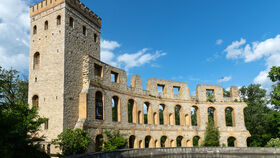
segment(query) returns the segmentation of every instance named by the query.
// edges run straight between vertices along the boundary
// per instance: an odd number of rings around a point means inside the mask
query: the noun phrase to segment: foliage
[[[194,138],[193,136],[193,145],[194,147],[198,147],[199,145],[199,138],[200,140],[199,136],[195,136]]]
[[[179,106],[175,106],[175,125],[180,125],[180,107]]]
[[[247,139],[248,146],[253,147],[262,147],[266,145],[266,143],[271,139],[269,138],[277,137],[277,134],[279,130],[278,128],[277,119],[278,115],[271,109],[267,106],[268,102],[268,100],[266,96],[266,90],[265,90],[259,87],[261,86],[257,84],[252,84],[247,87],[243,86],[240,90],[240,94],[243,101],[247,103],[248,107],[244,110],[245,122],[246,127],[249,131],[251,135],[251,137]]]
[[[133,105],[130,103],[132,102],[128,102],[128,122],[131,123],[133,122],[133,115],[132,117],[133,113],[132,115]],[[134,117],[135,117],[135,116],[134,115]]]
[[[116,130],[108,130],[110,131],[105,131],[104,133],[106,136],[106,140],[104,141],[104,145],[102,147],[102,151],[110,151],[118,149],[123,149],[127,146],[128,140],[126,139],[125,138],[126,135],[122,134],[120,134],[120,132]]]
[[[226,97],[230,97],[230,91],[227,91],[224,87],[223,90],[223,96]]]
[[[160,124],[164,124],[164,118],[163,115],[164,117],[163,110],[163,109],[159,109],[159,118]]]
[[[42,137],[37,137],[39,128],[47,119],[39,117],[38,113],[38,109],[34,107],[30,108],[27,102],[28,85],[28,81],[20,79],[18,74],[19,72],[13,69],[9,70],[5,70],[0,67],[0,129],[0,133],[1,137],[0,142],[0,153],[1,157],[9,158],[14,157],[29,157],[31,158],[40,157],[44,158],[49,156],[45,153],[39,150],[39,142],[44,140]]]
[[[85,153],[87,150],[87,148],[91,140],[89,135],[88,132],[80,129],[73,129],[75,130],[69,129],[65,129],[67,130],[58,135],[58,138],[53,140],[52,143],[53,144],[60,148],[62,150],[62,154],[63,156],[67,156],[72,155]]]
[[[220,133],[218,129],[219,128],[214,125],[214,122],[211,118],[208,123],[207,124],[207,125],[205,133],[205,139],[202,146],[207,147],[215,147],[219,146]]]
[[[196,108],[192,111],[191,112],[191,120],[192,126],[197,126],[197,109]]]
[[[226,126],[233,126],[232,113],[232,109],[230,108],[226,108],[225,114],[226,118]]]
[[[276,82],[274,86],[273,87],[273,91],[271,93],[271,102],[275,107],[275,109],[279,111],[280,109],[280,67],[273,66],[270,71],[268,77],[270,78],[272,82]]]
[[[206,90],[207,101],[212,102],[212,103],[216,101],[214,97],[214,91],[212,90]]]
[[[280,138],[274,138],[276,139],[273,138],[271,139],[270,139],[266,146],[267,147],[278,147],[279,149],[280,145]]]

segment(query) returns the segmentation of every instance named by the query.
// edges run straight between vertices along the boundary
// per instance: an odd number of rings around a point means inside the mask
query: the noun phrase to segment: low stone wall
[[[163,158],[161,157],[170,158],[192,158],[190,157],[201,158],[211,157],[220,158],[280,158],[280,148],[213,148],[195,147],[190,148],[164,148],[142,149],[128,149],[120,150],[109,152],[105,152],[89,153],[82,155],[71,156],[66,158],[128,158],[132,157],[143,158],[149,157],[154,158]]]

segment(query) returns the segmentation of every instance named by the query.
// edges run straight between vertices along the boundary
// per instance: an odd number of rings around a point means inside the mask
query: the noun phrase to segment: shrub
[[[53,144],[60,148],[62,150],[62,154],[63,156],[67,156],[72,155],[85,153],[90,142],[90,140],[91,140],[89,135],[88,132],[80,129],[70,130],[72,129],[68,129],[65,131],[58,135],[58,138],[53,140],[52,143]]]
[[[214,125],[214,121],[211,119],[209,119],[209,123],[208,121],[205,133],[205,139],[202,146],[209,147],[215,147],[219,146],[220,133],[218,129],[219,128]]]
[[[124,134],[120,134],[120,132],[116,130],[111,130],[109,131],[105,131],[104,133],[106,136],[106,142],[105,140],[104,144],[102,148],[102,151],[110,151],[118,149],[124,149],[126,147],[127,143],[127,139],[125,139],[125,135]]]
[[[271,139],[270,139],[266,146],[267,147],[280,147],[280,138],[274,138],[276,139],[273,138]]]

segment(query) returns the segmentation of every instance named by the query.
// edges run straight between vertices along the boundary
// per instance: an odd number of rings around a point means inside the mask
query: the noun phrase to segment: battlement
[[[41,13],[57,6],[63,3],[65,3],[68,5],[69,5],[76,10],[95,24],[100,28],[101,28],[101,18],[99,17],[93,12],[78,0],[44,0],[30,7],[30,17],[32,17]]]

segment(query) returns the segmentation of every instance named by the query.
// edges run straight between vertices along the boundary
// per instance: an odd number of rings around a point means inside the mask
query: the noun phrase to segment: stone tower
[[[30,8],[31,25],[29,77],[29,105],[38,106],[40,116],[50,118],[42,130],[42,134],[46,136],[48,143],[60,133],[67,128],[73,128],[78,120],[79,96],[82,90],[83,80],[82,76],[83,56],[88,55],[100,60],[100,39],[101,19],[77,0],[43,0],[43,1],[31,7]]]

